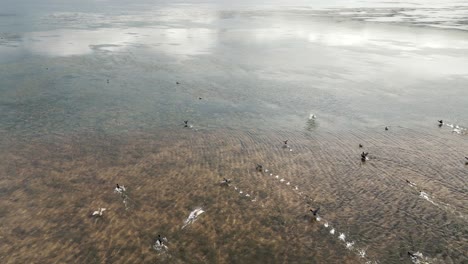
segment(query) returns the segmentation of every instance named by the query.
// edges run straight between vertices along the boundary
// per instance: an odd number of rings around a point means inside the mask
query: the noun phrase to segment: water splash
[[[451,129],[452,127],[452,132],[458,134],[467,134],[468,129],[464,127],[454,124],[447,123],[446,126],[450,127]]]
[[[114,189],[114,193],[116,193],[120,195],[122,199],[122,201],[125,207],[125,210],[128,210],[130,208],[129,203],[129,199],[127,191],[125,186],[121,185],[123,186],[118,186]]]
[[[164,244],[168,243],[168,241],[166,237],[165,237],[161,239],[161,242],[158,238],[156,241],[153,245],[153,249],[160,252],[161,251],[167,251],[168,249],[168,247]]]
[[[344,233],[340,233],[339,237],[338,238],[343,241],[345,241],[346,235]]]
[[[425,257],[422,253],[418,251],[419,252],[414,253],[410,256],[411,260],[414,264],[430,264],[431,262],[429,258]]]
[[[182,229],[183,229],[190,224],[194,223],[197,220],[199,216],[200,215],[206,211],[201,210],[203,209],[201,208],[197,208],[191,212],[189,216],[185,221],[183,227],[182,225]]]
[[[92,215],[93,216],[102,216],[104,211],[107,209],[105,208],[99,208],[98,210],[93,212]]]
[[[426,192],[421,191],[420,193],[420,197],[421,197],[426,200],[435,205],[438,206],[438,204],[434,202]]]
[[[366,251],[363,249],[358,249],[358,256],[362,258],[365,258],[366,256]]]

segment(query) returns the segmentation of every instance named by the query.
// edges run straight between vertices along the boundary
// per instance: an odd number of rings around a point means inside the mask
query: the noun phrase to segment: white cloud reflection
[[[117,51],[134,46],[144,46],[156,52],[162,52],[168,55],[193,55],[209,53],[215,45],[216,37],[212,30],[203,28],[126,28],[124,29],[114,28],[108,29],[91,30],[73,29],[66,29],[50,31],[29,33],[24,36],[22,43],[23,48],[32,53],[53,57],[62,56],[84,55],[91,53],[96,50],[107,51]]]

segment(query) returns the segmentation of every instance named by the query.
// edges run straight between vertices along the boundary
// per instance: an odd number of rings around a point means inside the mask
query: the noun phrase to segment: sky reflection
[[[211,30],[202,28],[172,28],[168,29],[158,28],[128,28],[124,29],[112,28],[107,29],[87,30],[68,29],[40,32],[28,33],[24,35],[21,45],[27,51],[35,54],[56,57],[91,54],[94,51],[112,51],[117,52],[135,46],[145,46],[151,49],[171,55],[194,55],[208,53],[214,45],[214,35]]]
[[[352,22],[353,23],[342,23],[334,18],[318,18],[287,11],[275,12],[254,12],[232,11],[228,14],[210,8],[198,9],[193,6],[176,6],[156,8],[139,14],[123,13],[105,15],[99,14],[72,13],[68,12],[51,14],[42,18],[42,23],[63,26],[57,29],[41,31],[30,31],[11,38],[4,34],[0,46],[16,47],[24,52],[44,56],[57,57],[83,55],[98,51],[116,52],[134,47],[144,47],[151,51],[163,53],[169,56],[188,56],[214,53],[225,40],[246,44],[252,43],[270,45],[274,42],[288,41],[292,42],[313,43],[324,46],[363,48],[372,48],[402,52],[419,51],[425,49],[467,50],[468,42],[464,33],[389,25]],[[11,56],[11,49],[1,48],[0,57]]]

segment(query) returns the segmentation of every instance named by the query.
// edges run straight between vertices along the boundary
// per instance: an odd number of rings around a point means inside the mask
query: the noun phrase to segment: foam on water
[[[449,123],[445,123],[447,124],[445,125],[451,128],[452,128],[452,132],[460,135],[464,135],[468,133],[468,128],[463,127],[459,125]]]
[[[162,251],[166,251],[168,250],[168,246],[166,246],[166,244],[168,241],[166,237],[164,237],[163,239],[162,237],[162,242],[158,241],[160,240],[156,240],[156,242],[152,245],[154,246],[152,246],[154,250],[161,252]]]
[[[345,241],[346,236],[345,235],[344,233],[340,233],[339,238],[340,240]]]
[[[414,264],[429,264],[433,262],[429,259],[430,258],[424,256],[421,252],[418,251],[418,252],[412,254],[414,255],[410,256],[411,260]]]
[[[184,226],[183,224],[182,229],[189,225],[190,224],[194,223],[198,218],[199,216],[200,215],[205,212],[202,208],[196,208],[196,209],[192,211],[188,217],[184,222]]]

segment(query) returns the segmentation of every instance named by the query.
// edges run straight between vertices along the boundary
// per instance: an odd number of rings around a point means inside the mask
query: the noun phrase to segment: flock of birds
[[[158,251],[167,251],[168,249],[167,245],[168,241],[166,237],[162,237],[159,234],[152,247]],[[200,208],[197,209],[193,210],[185,221],[182,229],[196,221],[199,215],[205,212]],[[128,197],[125,186],[117,184],[113,192],[120,194],[127,209],[127,203]],[[408,251],[407,253],[410,259],[415,263],[420,263],[424,258],[420,252],[412,252]],[[318,222],[322,219],[319,217],[320,206],[314,209],[310,208],[309,210],[312,215]],[[92,217],[102,217],[107,208],[100,208],[91,214]],[[368,155],[369,153],[363,151],[360,156],[361,162],[365,162],[369,160]],[[232,183],[232,179],[223,178],[219,185],[228,186]],[[268,172],[262,164],[256,164],[255,170],[258,172]],[[189,124],[189,120],[183,120],[183,128],[192,128],[193,126]],[[446,124],[454,129],[453,131],[456,132],[463,129],[457,125]],[[288,148],[291,152],[292,150],[288,145],[288,140],[283,140],[283,148]],[[309,120],[316,120],[316,115],[310,113]],[[338,239],[345,241],[345,236],[342,232]],[[348,242],[346,246],[349,248],[353,247],[354,242]],[[442,127],[444,124],[443,120],[438,120],[438,126]],[[366,253],[360,249],[359,254],[363,258]],[[413,186],[415,184],[406,179],[407,183]],[[468,157],[466,157],[465,165],[468,165]],[[388,131],[390,127],[385,126],[384,130]],[[332,229],[329,233],[334,234],[335,229]],[[363,144],[359,144],[359,148],[364,148]],[[323,226],[328,227],[329,226],[328,221]],[[244,195],[250,197],[249,193]],[[424,191],[420,191],[422,196]],[[178,85],[181,83],[177,82],[175,83]],[[199,97],[199,101],[203,98]],[[241,190],[240,194],[244,194]],[[297,185],[295,190],[298,190]],[[256,201],[255,199],[251,201]],[[277,174],[276,178],[278,178]],[[237,187],[235,187],[236,191]]]

